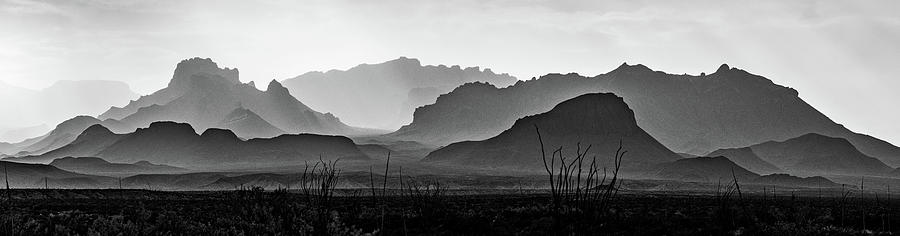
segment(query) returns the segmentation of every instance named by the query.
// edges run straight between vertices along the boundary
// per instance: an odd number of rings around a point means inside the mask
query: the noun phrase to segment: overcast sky
[[[313,70],[345,69],[361,63],[376,63],[404,56],[418,58],[425,64],[455,64],[486,67],[525,79],[552,72],[576,72],[587,76],[606,72],[625,61],[676,74],[713,72],[722,62],[769,78],[779,84],[798,89],[801,97],[837,122],[857,131],[900,144],[900,44],[900,1],[508,1],[455,1],[449,0],[381,1],[196,1],[82,0],[62,1],[0,0],[0,81],[29,88],[43,88],[58,80],[116,80],[125,82],[142,95],[165,87],[177,62],[188,57],[210,57],[223,66],[240,68],[242,82],[255,81],[262,86],[271,79],[285,79]]]

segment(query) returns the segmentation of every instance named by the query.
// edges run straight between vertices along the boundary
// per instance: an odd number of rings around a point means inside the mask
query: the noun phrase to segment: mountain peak
[[[722,64],[716,71],[715,73],[723,73],[729,71],[731,68],[726,64]]]
[[[231,130],[225,129],[211,128],[204,131],[201,135],[201,137],[207,139],[214,139],[219,140],[223,139],[228,140],[239,140],[238,136],[233,132]]]
[[[154,122],[150,124],[148,128],[144,129],[138,129],[141,130],[146,130],[165,131],[169,130],[176,131],[189,131],[194,133],[194,129],[190,124],[184,123],[180,123],[172,121],[157,121],[159,122]]]
[[[278,81],[273,79],[273,80],[269,83],[265,92],[271,94],[287,94],[289,97],[290,91],[279,82]]]
[[[274,79],[270,81],[267,86],[267,91],[275,89],[276,90],[285,89],[285,87],[278,81]]]
[[[169,84],[169,87],[180,87],[192,78],[192,76],[200,74],[206,74],[217,75],[223,78],[223,81],[229,84],[239,84],[239,69],[221,68],[213,61],[209,58],[202,58],[196,57],[183,60],[177,64],[173,77]]]
[[[105,135],[113,134],[114,133],[104,126],[100,124],[95,124],[89,127],[80,134],[80,136],[84,136],[86,137],[90,136]]]
[[[386,62],[386,64],[401,64],[408,65],[421,66],[421,62],[418,59],[414,58],[410,58],[403,56],[399,57],[399,58]]]
[[[677,159],[677,155],[669,150],[640,128],[636,123],[633,112],[625,102],[623,98],[611,93],[589,93],[561,102],[549,111],[519,119],[508,129],[496,136],[480,141],[460,142],[448,145],[428,154],[422,161],[447,162],[465,165],[516,167],[536,168],[541,166],[540,159],[528,158],[534,155],[534,147],[539,144],[534,127],[539,127],[542,139],[548,147],[556,147],[578,145],[592,145],[597,152],[615,150],[621,144],[630,150],[629,161],[624,168],[644,167]]]
[[[654,72],[653,70],[642,64],[629,65],[627,62],[623,62],[621,65],[612,71],[607,74],[622,73],[633,73],[650,72]]]

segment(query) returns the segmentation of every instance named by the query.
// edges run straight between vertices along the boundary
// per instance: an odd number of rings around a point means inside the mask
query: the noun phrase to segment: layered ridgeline
[[[333,70],[326,72],[311,72],[283,81],[284,85],[300,100],[317,110],[331,112],[350,125],[394,130],[411,121],[413,111],[417,107],[433,103],[440,94],[444,94],[465,83],[477,81],[486,82],[502,88],[512,84],[517,80],[506,74],[496,74],[489,69],[482,70],[477,67],[462,68],[458,66],[423,66],[417,59],[401,58],[378,64],[363,64],[345,71]]]
[[[16,144],[16,151],[15,155],[19,156],[34,155],[40,155],[55,150],[73,142],[80,135],[86,131],[89,127],[100,124],[113,130],[118,133],[129,132],[134,129],[118,121],[109,119],[104,121],[99,120],[93,117],[87,116],[78,116],[62,122],[58,125],[48,134],[38,137],[26,140]]]
[[[713,157],[724,156],[738,165],[756,173],[763,174],[783,173],[784,171],[772,164],[764,160],[754,153],[752,149],[748,147],[742,148],[733,148],[716,150],[705,156]]]
[[[68,145],[42,155],[17,157],[8,159],[12,161],[30,163],[48,163],[53,160],[65,157],[98,157],[109,162],[120,163],[131,163],[146,161],[153,163],[185,167],[218,168],[241,167],[266,167],[290,165],[299,165],[306,161],[317,160],[321,157],[326,160],[340,159],[345,160],[369,160],[348,137],[310,134],[283,135],[273,138],[262,138],[243,140],[230,131],[222,129],[208,129],[199,136],[189,124],[170,122],[154,122],[147,128],[141,128],[130,134],[116,134],[100,125],[92,126]]]
[[[783,140],[809,133],[818,133],[847,139],[864,153],[878,158],[893,166],[900,166],[900,148],[878,139],[853,132],[834,122],[798,97],[796,90],[778,85],[763,77],[723,65],[713,74],[696,76],[668,74],[652,70],[642,65],[622,65],[611,72],[593,77],[586,77],[575,74],[551,74],[527,81],[521,81],[512,86],[499,89],[486,83],[469,83],[439,97],[435,103],[416,109],[412,123],[389,135],[394,138],[442,145],[465,140],[481,140],[492,137],[512,126],[517,118],[548,111],[557,103],[586,93],[613,92],[622,97],[634,109],[638,124],[667,147],[679,153],[703,154],[721,148],[746,146],[771,140]]]
[[[111,175],[124,175],[129,176],[137,174],[160,173],[179,173],[186,172],[186,169],[165,165],[158,165],[145,161],[141,161],[133,163],[111,163],[100,158],[92,157],[64,157],[52,161],[49,165],[68,171],[88,174]]]
[[[367,131],[345,125],[336,117],[327,113],[321,113],[311,109],[292,96],[287,89],[278,82],[273,80],[264,91],[258,90],[252,82],[245,84],[239,81],[237,69],[219,68],[217,64],[209,59],[192,58],[180,62],[176,67],[173,77],[166,88],[138,99],[121,108],[114,107],[98,117],[103,120],[110,119],[118,120],[132,127],[147,127],[150,123],[158,121],[172,121],[189,123],[199,132],[212,128],[232,128],[241,138],[270,137],[285,133],[354,134],[363,133]]]
[[[81,174],[63,170],[53,166],[42,164],[36,164],[18,163],[6,161],[0,161],[0,165],[4,168],[4,175],[9,184],[9,188],[42,188],[46,187],[53,188],[107,188],[112,187],[115,180],[114,178]]]
[[[56,82],[49,87],[39,90],[33,90],[14,86],[0,82],[0,115],[0,138],[0,142],[15,143],[30,138],[45,134],[52,126],[77,115],[98,114],[115,105],[123,105],[129,100],[137,98],[138,94],[132,92],[127,84],[116,81],[100,81],[96,80],[74,81],[61,80]],[[35,136],[34,132],[41,132]]]
[[[785,173],[797,175],[867,175],[884,176],[889,174],[893,169],[877,159],[864,154],[857,149],[846,139],[811,133],[783,141],[770,141],[750,146],[742,149],[749,149],[758,158],[779,168]],[[732,158],[738,155],[728,155],[732,152],[720,150],[712,153],[720,154]]]
[[[539,128],[548,156],[558,147],[563,147],[563,153],[568,158],[574,154],[579,143],[583,151],[590,145],[588,157],[597,156],[597,163],[605,167],[611,167],[613,155],[619,147],[621,141],[623,149],[629,151],[624,157],[623,168],[629,170],[648,168],[656,164],[673,161],[680,157],[655,140],[636,123],[633,112],[623,100],[614,94],[585,94],[560,103],[548,112],[522,118],[516,121],[514,125],[496,136],[482,141],[466,141],[452,144],[429,153],[422,161],[428,162],[470,166],[482,168],[521,168],[539,170],[544,168],[541,153],[541,148],[535,126]]]
[[[698,157],[681,159],[673,162],[660,164],[652,171],[648,177],[660,179],[694,182],[701,182],[722,184],[729,185],[735,180],[742,184],[774,185],[796,187],[833,187],[839,185],[821,176],[804,177],[800,177],[787,174],[778,174],[760,175],[741,166],[724,156],[715,156],[713,157]]]

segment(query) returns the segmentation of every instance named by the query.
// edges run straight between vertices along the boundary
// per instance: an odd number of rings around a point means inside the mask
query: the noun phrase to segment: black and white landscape
[[[668,2],[573,1],[569,2],[344,2],[74,1],[0,0],[0,36],[0,82],[0,164],[2,168],[0,235],[890,235],[900,233],[900,202],[895,195],[900,186],[900,115],[896,107],[900,56],[900,5],[893,2],[794,2],[728,3],[691,1],[688,7]]]

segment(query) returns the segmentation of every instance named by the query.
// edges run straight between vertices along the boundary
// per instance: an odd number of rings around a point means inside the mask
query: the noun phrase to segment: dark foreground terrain
[[[0,235],[709,235],[888,235],[900,233],[900,203],[891,195],[845,191],[826,193],[758,193],[716,192],[705,194],[687,193],[637,192],[620,193],[610,200],[602,202],[571,201],[558,205],[553,204],[555,198],[540,191],[511,190],[486,194],[475,194],[438,189],[387,191],[383,194],[382,189],[338,190],[327,196],[302,194],[298,191],[266,191],[255,189],[220,192],[170,192],[131,190],[0,190],[3,201],[0,219]]]

